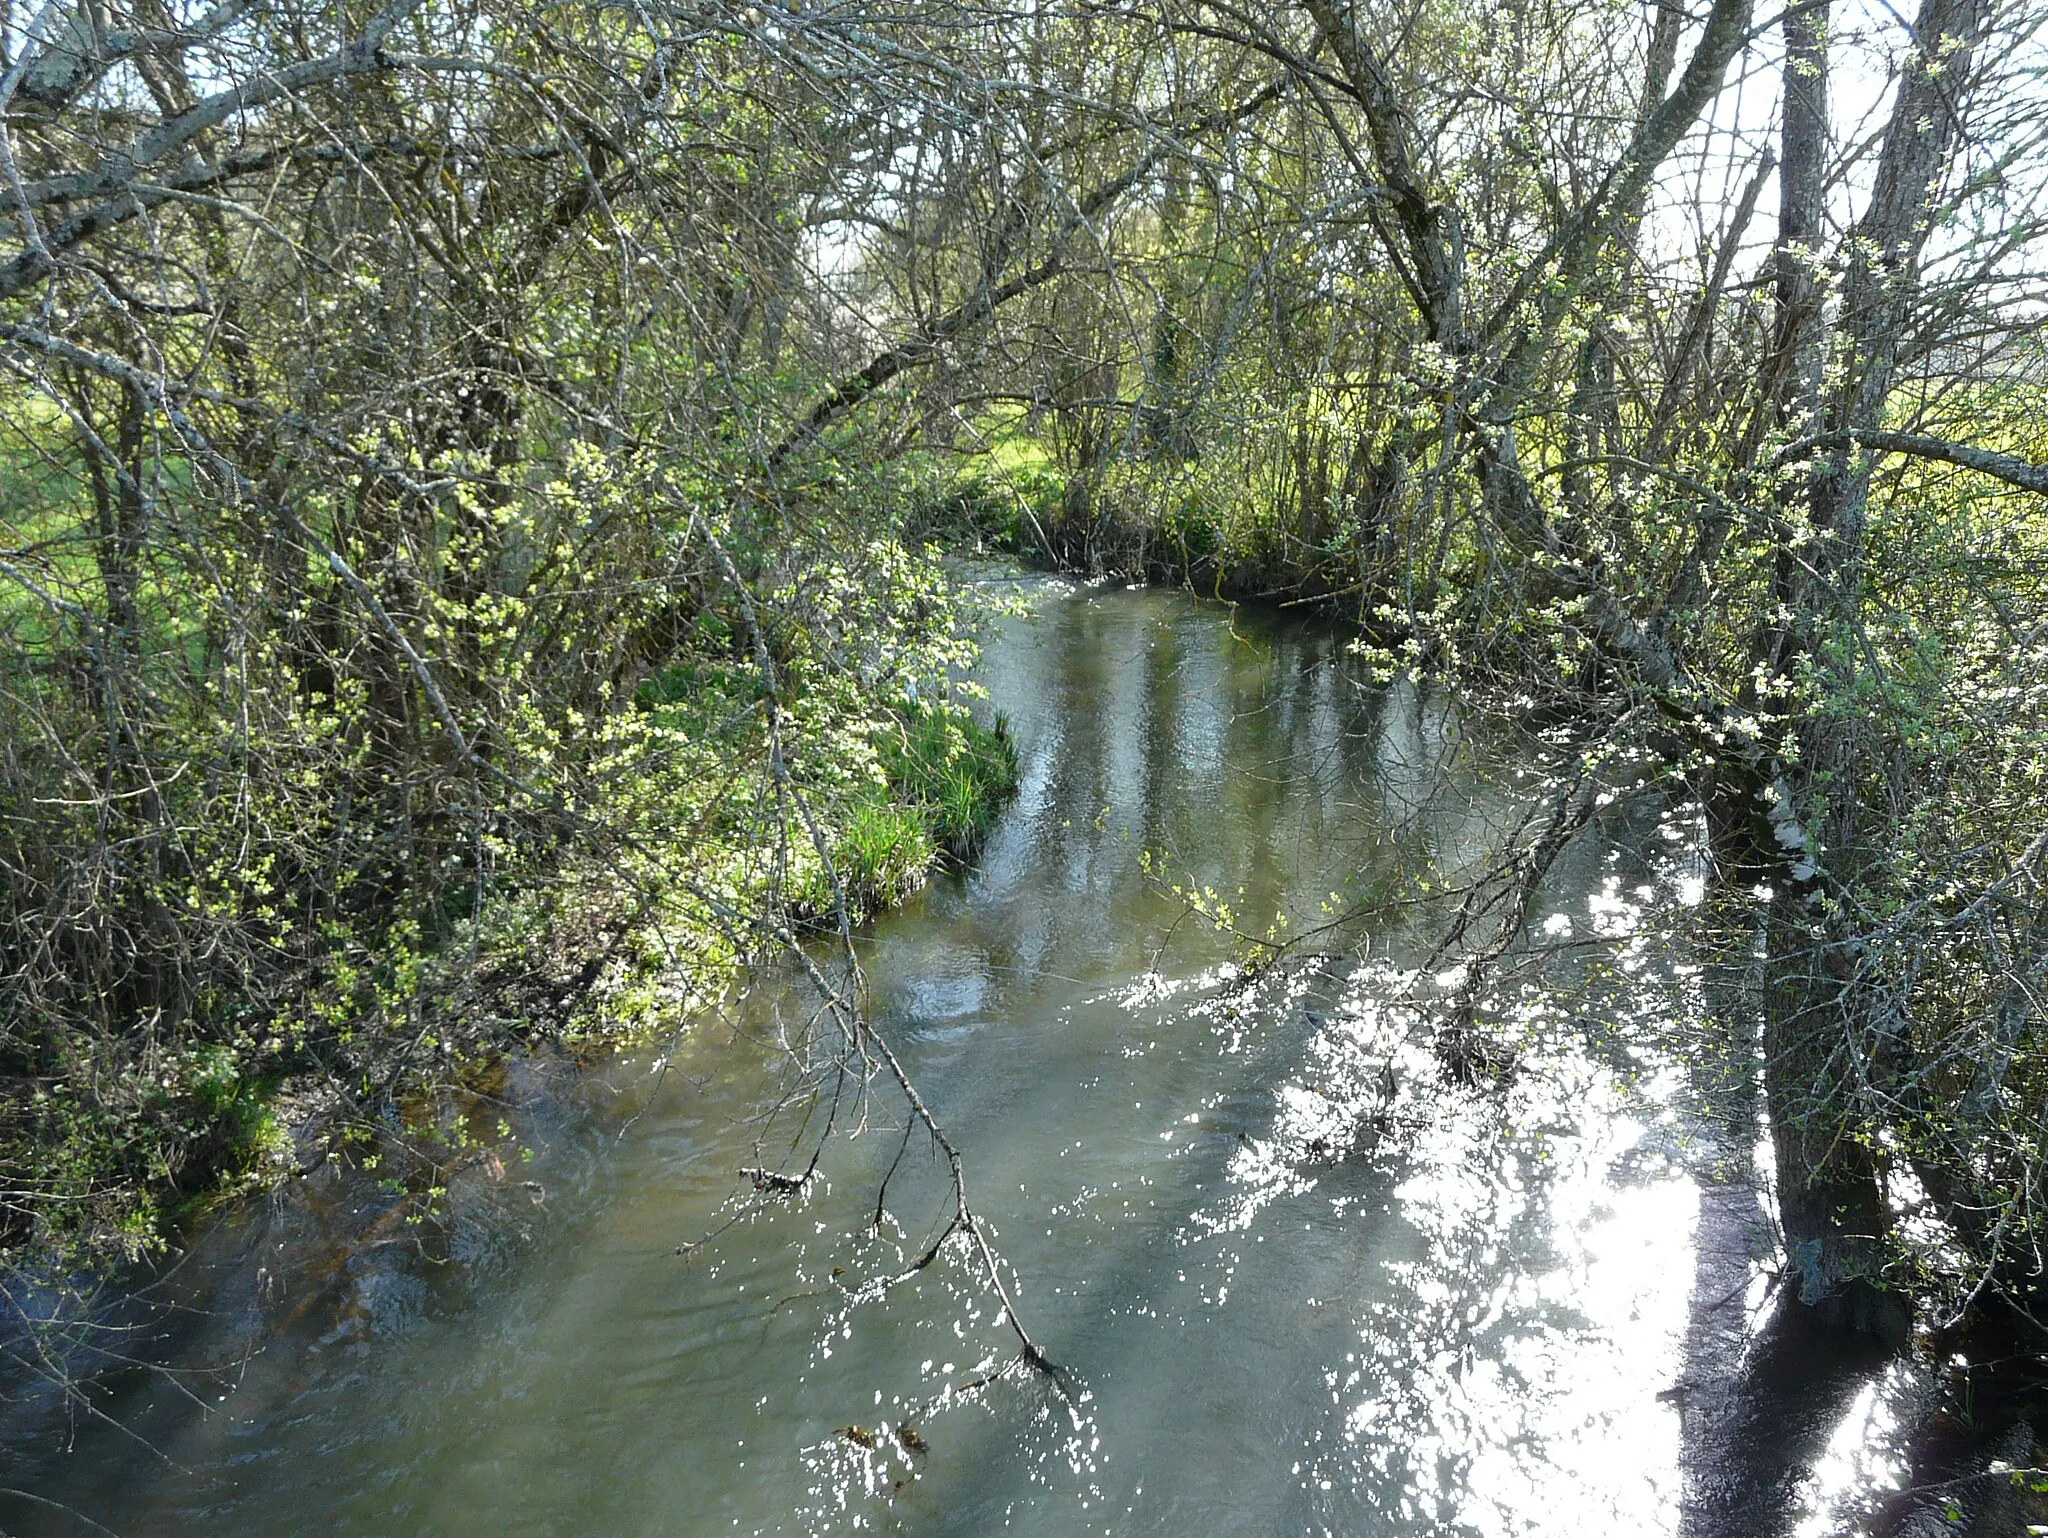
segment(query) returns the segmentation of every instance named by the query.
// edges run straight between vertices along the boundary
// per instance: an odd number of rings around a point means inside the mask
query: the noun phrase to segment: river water
[[[1558,872],[1538,929],[1559,955],[1495,1020],[1517,1048],[1502,1085],[1449,1083],[1408,1000],[1430,917],[1383,905],[1247,980],[1241,943],[1190,913],[1177,887],[1209,888],[1247,932],[1286,914],[1295,933],[1429,865],[1455,871],[1521,810],[1511,754],[1463,740],[1448,708],[1411,690],[1362,688],[1334,632],[1181,597],[1046,583],[1026,589],[1031,613],[996,624],[978,675],[1016,730],[1023,787],[971,873],[946,877],[862,938],[874,1015],[955,1141],[1028,1329],[1067,1376],[1013,1370],[1016,1342],[962,1251],[874,1297],[948,1212],[943,1173],[883,1085],[829,1147],[807,1192],[757,1195],[739,1170],[763,1161],[761,1107],[781,1072],[774,1037],[813,1006],[795,981],[772,979],[671,1046],[576,1073],[542,1061],[518,1065],[490,1103],[513,1137],[452,1174],[443,1218],[411,1226],[360,1175],[320,1174],[220,1225],[104,1346],[172,1368],[114,1374],[68,1410],[47,1392],[14,1406],[0,1527],[13,1534],[707,1535],[729,1533],[1490,1535],[1830,1530],[1832,1502],[1888,1475],[1883,1378],[1828,1364],[1786,1403],[1701,1404],[1764,1301],[1749,1150],[1703,1131],[1701,1074],[1666,1049],[1696,980],[1657,943],[1614,938],[1697,899],[1678,831],[1618,814]],[[907,1145],[875,1231],[879,1178]]]

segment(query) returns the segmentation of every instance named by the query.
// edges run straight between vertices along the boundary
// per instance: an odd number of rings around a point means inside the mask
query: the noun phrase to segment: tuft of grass
[[[852,906],[866,913],[902,900],[924,884],[937,852],[921,810],[880,798],[855,804],[845,817],[834,860]]]
[[[837,802],[832,861],[856,919],[870,916],[920,890],[940,860],[969,860],[1015,789],[1018,775],[1015,749],[1003,718],[984,726],[958,705],[905,704],[890,711],[876,727],[873,743],[884,779]],[[822,870],[809,873],[807,896],[798,909],[813,921],[830,910],[830,899]]]
[[[1055,474],[1034,472],[1012,475],[986,474],[976,471],[959,477],[912,511],[906,529],[907,537],[957,550],[987,550],[1016,551],[1029,544],[1025,528],[1028,518],[1043,518],[1058,501],[1063,484]]]
[[[886,732],[876,746],[895,799],[917,810],[935,845],[957,861],[971,858],[1018,784],[1017,757],[1006,719],[998,712],[991,724],[983,725],[966,712],[952,707],[922,705],[903,708],[894,731]]]

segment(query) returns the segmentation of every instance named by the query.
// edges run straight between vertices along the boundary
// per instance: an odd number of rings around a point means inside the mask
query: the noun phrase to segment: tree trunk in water
[[[1864,543],[1870,457],[1857,447],[1825,455],[1800,482],[1784,521],[1794,532],[1778,554],[1773,620],[1760,637],[1758,674],[1776,680],[1775,698],[1798,702],[1792,724],[1798,752],[1785,778],[1804,837],[1777,830],[1760,844],[1772,893],[1765,925],[1765,1078],[1787,1255],[1803,1302],[1837,1324],[1902,1341],[1910,1326],[1909,1305],[1885,1277],[1891,1223],[1881,1161],[1870,1133],[1868,1067],[1888,1055],[1893,1034],[1885,990],[1862,973],[1863,955],[1839,897],[1856,887],[1868,856],[1861,802],[1873,743],[1869,716],[1852,704],[1861,681]],[[1840,384],[1824,399],[1829,349],[1813,252],[1826,207],[1827,5],[1792,8],[1784,20],[1788,76],[1782,136],[1777,345],[1772,367],[1781,421],[1796,438],[1832,429],[1881,427],[1947,151],[1960,129],[1957,111],[1988,16],[1983,0],[1926,0],[1913,28],[1921,57],[1901,80],[1869,206],[1853,233],[1844,299],[1834,340]]]
[[[1840,1325],[1902,1340],[1911,1324],[1904,1301],[1883,1279],[1889,1218],[1880,1168],[1865,1134],[1847,1058],[1858,1029],[1852,960],[1830,941],[1822,893],[1809,889],[1814,875],[1812,856],[1769,835],[1759,844],[1761,882],[1772,891],[1764,917],[1763,1044],[1765,1091],[1786,1256],[1800,1301]],[[1826,347],[1818,250],[1825,208],[1828,133],[1828,6],[1791,7],[1783,21],[1786,81],[1781,134],[1779,230],[1774,262],[1777,313],[1770,385],[1779,424],[1799,437],[1818,428]],[[1787,546],[1779,550],[1773,595],[1791,623],[1766,627],[1759,659],[1791,698],[1801,659],[1826,666],[1817,653],[1830,627],[1856,608],[1854,564],[1836,539],[1816,561]],[[1825,771],[1848,766],[1856,755],[1856,722],[1809,713],[1796,732],[1805,751],[1791,772],[1803,821],[1822,787],[1832,784],[1822,844],[1832,864],[1855,846],[1853,780],[1837,784]]]
[[[1779,1221],[1790,1276],[1798,1300],[1824,1321],[1898,1344],[1911,1332],[1910,1305],[1885,1277],[1891,1224],[1880,1164],[1862,1123],[1849,1044],[1864,1033],[1859,1015],[1872,1001],[1854,982],[1852,952],[1830,929],[1817,871],[1803,849],[1789,848],[1768,817],[1771,787],[1724,767],[1706,793],[1709,846],[1718,888],[1732,894],[1769,889],[1761,916],[1762,968],[1752,996],[1760,1016],[1764,1099],[1771,1140]]]
[[[1902,1344],[1911,1330],[1910,1305],[1886,1277],[1891,1219],[1878,1157],[1866,1135],[1849,1043],[1862,1033],[1860,990],[1835,974],[1841,953],[1818,922],[1810,921],[1781,895],[1771,903],[1765,927],[1764,1031],[1765,1093],[1775,1164],[1778,1203],[1788,1262],[1799,1300],[1829,1322]]]

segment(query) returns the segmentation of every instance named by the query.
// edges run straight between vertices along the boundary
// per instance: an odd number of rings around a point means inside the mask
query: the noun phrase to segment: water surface
[[[0,1500],[0,1526],[16,1534],[94,1531],[57,1504],[122,1535],[895,1533],[1497,1535],[1676,1532],[1703,1478],[1686,1440],[1688,1352],[1739,1340],[1756,1301],[1747,1167],[1699,1132],[1685,1075],[1660,1046],[1690,984],[1654,947],[1626,948],[1607,983],[1591,982],[1577,943],[1693,900],[1676,835],[1616,824],[1560,870],[1540,932],[1565,949],[1495,1024],[1518,1044],[1518,1070],[1504,1089],[1447,1085],[1407,997],[1426,924],[1395,907],[1246,981],[1241,943],[1191,913],[1176,887],[1206,890],[1252,933],[1286,913],[1293,933],[1432,864],[1456,868],[1520,810],[1511,754],[1463,743],[1449,708],[1410,689],[1363,688],[1335,633],[1169,595],[1049,586],[994,634],[979,676],[1015,726],[1022,788],[972,873],[945,879],[863,938],[874,1013],[958,1145],[1030,1332],[1070,1373],[1071,1391],[1011,1365],[1017,1344],[959,1251],[877,1298],[863,1290],[918,1252],[947,1209],[942,1170],[881,1084],[800,1197],[759,1199],[739,1170],[779,1155],[759,1114],[781,1073],[774,1041],[813,1007],[794,981],[773,979],[664,1053],[634,1055],[580,1078],[526,1064],[501,1091],[529,1157],[472,1157],[452,1179],[445,1226],[382,1215],[360,1178],[316,1177],[224,1227],[158,1293],[171,1312],[134,1350],[171,1353],[180,1375],[120,1375],[65,1420],[48,1405]],[[1827,1443],[1855,1377],[1795,1416],[1838,1487],[1869,1476],[1862,1435]],[[1815,1477],[1795,1458],[1771,1511],[1814,1519]],[[870,1224],[880,1177],[904,1149],[879,1233]]]

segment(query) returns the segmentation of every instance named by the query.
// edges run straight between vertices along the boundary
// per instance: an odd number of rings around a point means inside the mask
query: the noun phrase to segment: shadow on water
[[[442,1222],[409,1227],[369,1177],[334,1168],[234,1217],[128,1315],[122,1351],[174,1369],[108,1373],[70,1413],[48,1392],[0,1408],[11,1456],[0,1529],[19,1538],[93,1531],[46,1502],[132,1535],[894,1533],[1504,1535],[1683,1533],[1691,1538],[1823,1532],[1829,1501],[1916,1474],[1843,1456],[1845,1431],[1899,1371],[1782,1313],[1759,1319],[1763,1219],[1744,1136],[1712,1131],[1670,1030],[1693,986],[1668,957],[1625,938],[1632,924],[1687,903],[1682,846],[1621,810],[1558,871],[1542,932],[1612,949],[1610,973],[1570,964],[1502,1005],[1517,1071],[1488,1087],[1448,1085],[1408,996],[1421,932],[1396,908],[1253,980],[1236,972],[1233,939],[1190,917],[1181,888],[1211,893],[1244,929],[1314,926],[1326,910],[1476,857],[1520,804],[1514,746],[1470,742],[1444,700],[1359,686],[1332,632],[1167,595],[1045,586],[992,637],[980,676],[1014,724],[1023,784],[974,872],[945,880],[864,937],[874,1011],[958,1143],[1035,1335],[1082,1385],[1071,1405],[1028,1376],[972,1388],[1013,1346],[968,1269],[946,1262],[874,1300],[860,1289],[916,1252],[943,1200],[940,1168],[914,1155],[891,1181],[883,1229],[867,1226],[903,1124],[880,1100],[803,1197],[754,1209],[739,1177],[776,1064],[764,1036],[806,1004],[787,980],[766,977],[728,1022],[709,1021],[666,1061],[633,1054],[581,1075],[530,1062],[503,1089],[514,1140],[455,1169]],[[737,1215],[718,1242],[680,1258],[676,1247]]]
[[[1870,1338],[1823,1325],[1796,1302],[1773,1306],[1760,1330],[1750,1339],[1731,1378],[1692,1386],[1685,1406],[1687,1507],[1681,1530],[1686,1538],[1773,1538],[1793,1532],[1807,1515],[1810,1474],[1859,1395],[1876,1380],[1895,1355]]]

